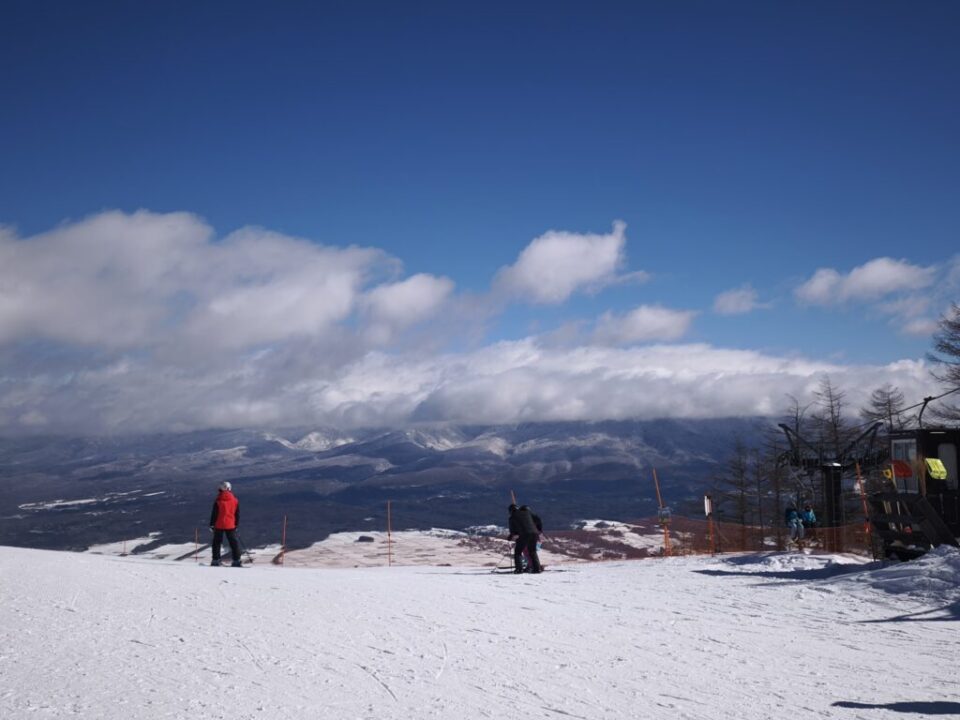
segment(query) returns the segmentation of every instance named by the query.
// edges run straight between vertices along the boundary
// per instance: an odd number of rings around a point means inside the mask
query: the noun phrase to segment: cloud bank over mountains
[[[908,397],[928,395],[931,380],[922,361],[856,367],[686,341],[702,311],[643,302],[626,311],[604,311],[561,343],[534,336],[476,342],[477,328],[513,304],[556,307],[577,295],[650,280],[651,273],[627,268],[625,224],[616,222],[608,235],[550,231],[536,238],[492,278],[488,295],[458,294],[454,279],[422,273],[407,275],[401,261],[378,248],[326,246],[257,228],[245,228],[221,238],[195,214],[105,212],[26,239],[0,228],[0,432],[110,432],[281,425],[397,425],[416,422],[512,423],[527,421],[777,414],[787,394],[806,397],[826,373],[856,401],[886,381],[898,385]],[[847,273],[822,268],[794,291],[808,305],[871,300],[884,313],[929,323],[931,305],[917,292],[931,287],[944,272],[960,278],[957,261],[942,270],[879,257]],[[744,314],[764,306],[749,285],[717,297],[712,310],[721,314]]]

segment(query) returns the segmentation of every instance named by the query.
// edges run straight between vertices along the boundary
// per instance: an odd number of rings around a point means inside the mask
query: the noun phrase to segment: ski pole
[[[505,554],[501,556],[497,566],[492,569],[491,572],[495,572],[502,569],[502,565],[503,561],[511,558],[512,552],[512,548],[508,548]]]
[[[245,544],[242,540],[238,532],[236,532],[236,536],[239,544],[241,548],[242,554],[246,554],[248,562],[252,564],[253,560],[252,556],[248,550]]]

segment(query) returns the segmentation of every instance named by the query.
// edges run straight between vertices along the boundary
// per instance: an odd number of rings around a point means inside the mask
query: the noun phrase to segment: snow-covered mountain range
[[[668,503],[696,502],[715,477],[737,437],[749,443],[757,436],[760,419],[712,420],[528,424],[509,426],[428,426],[394,430],[341,431],[325,427],[276,431],[236,430],[103,438],[9,438],[0,440],[0,543],[74,549],[158,531],[192,536],[196,527],[204,527],[217,482],[231,480],[243,504],[244,528],[251,542],[266,544],[275,538],[282,516],[291,519],[291,545],[307,546],[332,532],[384,528],[386,501],[392,501],[395,528],[464,527],[501,521],[512,491],[520,501],[535,505],[555,528],[589,516],[631,520],[655,513],[655,495],[650,471],[657,468]]]

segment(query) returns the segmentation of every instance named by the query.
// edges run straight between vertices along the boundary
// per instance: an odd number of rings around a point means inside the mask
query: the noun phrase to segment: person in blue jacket
[[[801,521],[805,529],[811,529],[815,527],[817,523],[817,519],[812,507],[809,503],[806,503],[803,508],[802,512],[800,514]]]

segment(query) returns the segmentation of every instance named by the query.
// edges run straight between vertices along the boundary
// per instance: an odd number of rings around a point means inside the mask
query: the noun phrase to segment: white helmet
[[[231,491],[232,487],[231,483],[227,481],[222,481],[218,487],[219,490],[224,491]]]

